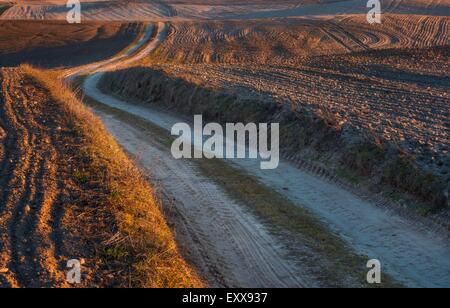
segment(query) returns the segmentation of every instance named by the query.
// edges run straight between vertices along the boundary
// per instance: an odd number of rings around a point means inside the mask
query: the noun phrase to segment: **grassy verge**
[[[161,212],[160,205],[153,190],[140,172],[129,159],[113,138],[106,130],[100,120],[96,117],[78,100],[74,94],[59,81],[57,72],[41,71],[25,65],[22,69],[49,90],[54,99],[60,104],[67,120],[66,125],[72,129],[83,141],[78,150],[81,160],[85,161],[87,166],[83,171],[73,175],[80,181],[87,182],[93,181],[102,186],[108,193],[102,196],[99,202],[113,218],[114,223],[118,233],[111,234],[111,240],[104,244],[99,251],[99,258],[103,259],[106,264],[119,264],[125,268],[131,268],[129,286],[144,287],[200,287],[204,286],[203,282],[184,260],[178,252],[174,238]]]

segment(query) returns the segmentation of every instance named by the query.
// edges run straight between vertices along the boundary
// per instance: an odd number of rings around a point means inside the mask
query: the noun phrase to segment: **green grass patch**
[[[412,162],[405,158],[398,158],[390,163],[384,171],[382,180],[388,183],[394,187],[420,197],[424,201],[434,205],[430,210],[433,211],[437,211],[443,208],[447,205],[447,201],[442,193],[446,186],[438,177],[431,173],[419,169]]]
[[[130,259],[130,253],[128,252],[132,249],[129,247],[127,247],[123,245],[115,245],[111,247],[105,247],[102,252],[102,257],[107,261],[126,261],[129,257]]]
[[[79,183],[84,184],[88,183],[90,179],[90,173],[86,171],[80,170],[75,170],[73,174],[74,179]]]

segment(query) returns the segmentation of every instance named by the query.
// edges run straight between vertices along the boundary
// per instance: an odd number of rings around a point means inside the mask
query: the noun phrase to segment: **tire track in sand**
[[[137,156],[138,163],[144,168],[152,181],[161,185],[167,199],[171,200],[176,213],[182,217],[178,220],[183,226],[176,225],[176,229],[186,228],[192,238],[196,242],[194,246],[190,246],[188,250],[195,249],[197,254],[202,255],[201,270],[208,272],[208,276],[213,276],[215,286],[248,287],[300,287],[307,286],[312,282],[305,279],[307,274],[293,264],[295,263],[287,257],[287,250],[271,236],[264,226],[238,204],[230,198],[215,184],[200,174],[190,162],[177,160],[168,155],[163,147],[143,132],[130,125],[104,113],[99,113],[108,129],[129,153]]]

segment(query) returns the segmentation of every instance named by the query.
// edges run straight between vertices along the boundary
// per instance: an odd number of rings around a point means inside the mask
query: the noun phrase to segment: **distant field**
[[[159,60],[168,62],[195,63],[224,63],[291,64],[297,62],[304,62],[304,57],[338,54],[343,54],[373,50],[405,48],[420,48],[438,46],[444,46],[450,44],[450,17],[390,15],[385,15],[382,25],[374,27],[367,23],[364,15],[352,15],[318,20],[312,19],[290,19],[255,21],[232,21],[186,22],[174,23],[169,37],[160,49],[158,54]]]
[[[181,112],[208,112],[214,120],[222,121],[228,111],[228,122],[248,121],[241,105],[243,99],[246,105],[250,101],[261,108],[247,114],[249,118],[263,114],[270,117],[270,105],[287,106],[297,114],[308,114],[323,120],[342,134],[338,143],[322,140],[307,123],[282,141],[286,153],[300,157],[311,155],[310,149],[326,150],[324,165],[334,161],[346,164],[372,179],[379,179],[415,193],[430,196],[430,180],[421,178],[412,184],[408,183],[397,169],[395,153],[401,153],[448,184],[450,178],[449,103],[450,99],[448,55],[450,51],[449,31],[450,17],[385,14],[382,25],[372,26],[366,23],[363,14],[320,19],[281,19],[277,20],[173,22],[167,37],[154,53],[140,64],[145,67],[112,73],[105,87],[109,91],[145,102],[151,92],[165,107],[169,101],[171,106]],[[355,149],[355,144],[364,139],[366,135],[377,144],[387,144],[395,150],[378,156],[376,148]],[[231,113],[232,108],[223,108],[234,101],[238,112]]]
[[[262,19],[307,16],[326,16],[348,14],[367,14],[366,2],[359,0],[332,0],[282,1],[260,0],[243,1],[237,0],[160,0],[148,0],[144,1],[136,0],[128,1],[88,1],[92,3],[83,7],[83,20],[94,20],[126,21],[135,20],[145,21],[166,20],[236,20]],[[49,1],[17,1],[16,5],[0,18],[4,19],[65,20],[67,11],[64,0],[51,0]],[[382,0],[383,13],[413,14],[445,16],[450,14],[450,0]]]
[[[79,65],[102,59],[113,55],[123,49],[131,43],[139,32],[142,25],[138,23],[127,23],[111,22],[107,23],[93,22],[87,22],[72,25],[61,21],[0,21],[0,66],[15,66],[25,62],[45,67],[66,66]]]
[[[409,152],[417,156],[446,174],[450,169],[447,153],[450,147],[448,136],[448,101],[450,97],[448,71],[448,64],[450,17],[386,15],[381,26],[373,27],[363,21],[364,16],[349,16],[323,20],[290,19],[273,21],[204,22],[174,23],[167,39],[149,59],[149,66],[158,65],[167,72],[212,87],[225,88],[237,93],[266,99],[270,98],[281,103],[289,102],[300,108],[307,107],[316,110],[324,109],[338,119],[337,122],[347,123],[359,130],[364,130],[395,142]]]

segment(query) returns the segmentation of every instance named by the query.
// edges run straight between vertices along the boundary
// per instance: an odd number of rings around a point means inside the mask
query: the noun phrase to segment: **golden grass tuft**
[[[82,148],[89,158],[91,174],[101,174],[101,184],[106,186],[105,190],[109,192],[101,203],[114,219],[119,234],[111,234],[111,241],[105,245],[103,258],[121,262],[127,267],[131,267],[131,276],[126,286],[159,288],[188,287],[204,287],[205,285],[192,268],[187,264],[178,251],[172,232],[167,225],[154,191],[139,170],[124,152],[105,128],[101,120],[94,115],[59,78],[58,72],[40,70],[28,65],[22,65],[21,69],[49,90],[56,102],[60,104],[68,124],[84,141]]]

